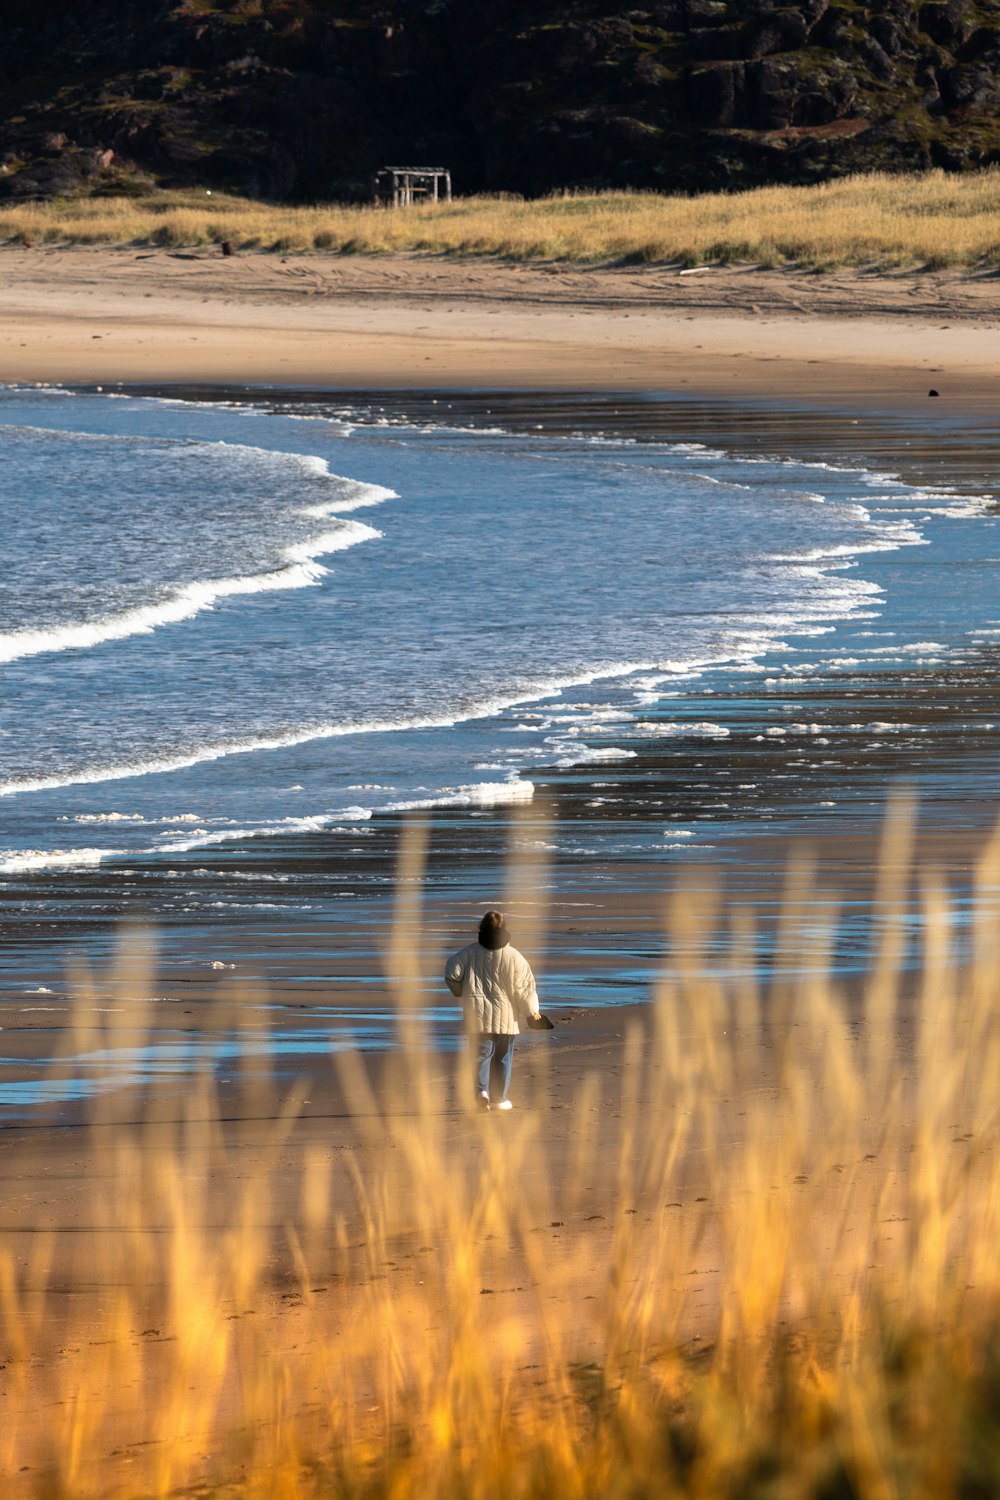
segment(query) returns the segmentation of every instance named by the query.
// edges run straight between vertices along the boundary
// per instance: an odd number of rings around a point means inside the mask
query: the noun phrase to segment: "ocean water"
[[[999,794],[1000,509],[996,494],[999,424],[924,404],[910,413],[836,412],[661,397],[331,396],[314,393],[110,392],[0,388],[0,489],[4,566],[0,582],[0,883],[6,941],[19,951],[0,988],[18,987],[42,945],[128,910],[138,901],[157,922],[311,922],[313,944],[339,898],[392,878],[372,854],[387,813],[425,807],[452,821],[455,889],[508,806],[557,792],[563,815],[549,835],[556,860],[647,863],[659,872],[765,829],[849,825],[879,812],[890,782],[902,776],[959,819],[965,806]],[[839,958],[850,968],[867,942],[865,918],[847,912]],[[633,997],[642,962],[632,954],[598,1001]]]
[[[781,666],[795,676],[951,662],[1000,631],[995,571],[982,565],[996,549],[993,493],[912,481],[863,463],[741,452],[668,435],[618,436],[614,432],[463,420],[430,403],[417,415],[353,403],[241,403],[8,389],[0,393],[5,570],[0,589],[0,873],[88,865],[364,822],[380,811],[427,805],[492,805],[531,797],[535,769],[627,761],[650,738],[726,738],[730,725],[671,712],[672,693]],[[816,724],[762,725],[762,733],[816,736]]]

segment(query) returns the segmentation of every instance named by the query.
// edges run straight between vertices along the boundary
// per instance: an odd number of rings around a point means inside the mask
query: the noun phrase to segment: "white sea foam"
[[[612,708],[595,708],[590,705],[578,705],[564,712],[553,713],[544,717],[535,715],[530,716],[540,718],[541,722],[535,727],[546,729],[552,727],[566,728],[568,732],[577,732],[581,729],[631,722],[632,716],[626,709]]]
[[[181,839],[159,846],[158,853],[183,853],[228,842],[288,836],[328,831],[336,824],[362,821],[372,818],[372,809],[358,806],[343,808],[332,814],[280,819],[271,822],[221,830],[195,829]]]
[[[618,761],[636,758],[638,752],[622,747],[612,747],[600,748],[578,744],[557,759],[554,763],[558,768],[568,768],[577,765]]]
[[[40,654],[70,650],[80,650],[150,632],[158,628],[192,618],[215,605],[222,598],[271,591],[300,588],[318,583],[327,571],[316,559],[380,537],[382,533],[359,522],[343,521],[339,530],[323,533],[309,541],[285,548],[283,565],[271,571],[243,576],[194,581],[166,595],[162,600],[82,622],[34,630],[22,630],[0,635],[0,664]]]
[[[314,460],[323,466],[327,478],[339,479],[340,485],[348,484],[352,491],[342,497],[304,508],[299,514],[314,518],[332,517],[379,505],[390,499],[399,499],[398,493],[393,489],[375,484],[358,481],[347,481],[339,476],[333,476],[329,472],[323,459]]]
[[[79,814],[74,816],[73,821],[81,824],[98,823],[116,823],[121,822],[142,823],[146,821],[142,814],[134,813],[124,813],[112,811],[107,813]]]
[[[332,492],[320,503],[298,508],[295,512],[303,521],[330,520],[337,525],[275,551],[275,565],[252,572],[213,578],[197,578],[164,587],[158,598],[92,617],[33,629],[21,629],[0,633],[0,664],[39,654],[91,648],[193,618],[225,597],[300,588],[316,584],[328,571],[317,559],[381,536],[374,528],[340,518],[357,509],[374,506],[399,496],[387,487],[334,474],[323,457],[222,441],[192,441],[188,439],[145,437],[140,442],[154,451],[169,451],[179,460],[200,461],[205,454],[224,454],[226,461],[290,468],[326,485]],[[136,445],[136,437],[128,434],[74,432],[68,435],[76,443]],[[24,425],[12,430],[35,433],[51,441],[56,434],[47,428]]]
[[[186,753],[134,761],[121,764],[110,763],[36,778],[16,778],[0,783],[0,796],[10,796],[174,772],[231,756],[294,748],[315,741],[351,736],[453,728],[458,723],[493,717],[520,704],[555,696],[567,689],[650,670],[650,663],[628,663],[617,666],[604,666],[567,678],[544,681],[512,693],[509,697],[488,699],[466,706],[463,711],[448,715],[380,720],[365,720],[309,725],[288,732],[206,744]]]
[[[892,551],[903,545],[927,545],[926,538],[918,535],[876,537],[868,541],[816,547],[798,553],[774,554],[769,557],[768,561],[797,564],[834,562],[840,560],[850,560],[857,556]]]
[[[13,874],[50,868],[80,868],[97,866],[105,859],[120,855],[125,851],[113,849],[81,848],[74,850],[26,850],[8,853],[0,857],[0,873]]]
[[[389,803],[385,810],[389,812],[406,811],[437,807],[460,806],[488,808],[527,803],[534,798],[535,787],[532,782],[519,778],[501,783],[486,782],[446,790],[428,797]]]
[[[722,739],[730,736],[731,731],[726,727],[710,721],[666,721],[634,720],[627,729],[609,727],[607,732],[615,734],[644,739],[697,737]],[[592,729],[591,734],[601,731]]]
[[[881,661],[894,661],[909,656],[921,656],[928,652],[941,653],[949,650],[945,644],[937,642],[911,642],[882,647],[867,647],[864,651],[865,660],[877,658]],[[856,659],[841,658],[854,662]]]
[[[721,449],[711,448],[704,444],[696,442],[677,442],[668,444],[669,450],[674,453],[695,456],[703,458],[721,459],[729,456]]]
[[[710,721],[700,721],[684,726],[681,732],[707,738],[729,738],[730,730],[726,727]]]
[[[947,504],[941,507],[939,513],[955,519],[977,519],[989,514],[993,511],[996,503],[995,497],[991,495],[980,495],[978,496],[962,496],[956,497]]]

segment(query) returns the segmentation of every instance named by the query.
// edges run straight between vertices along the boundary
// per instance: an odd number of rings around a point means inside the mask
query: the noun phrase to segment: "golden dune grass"
[[[221,1129],[211,1079],[203,1072],[178,1119],[154,1090],[137,1122],[108,1093],[97,1106],[92,1134],[93,1236],[75,1244],[78,1286],[53,1281],[60,1244],[40,1236],[27,1265],[0,1251],[4,1399],[0,1476],[29,1467],[35,1496],[114,1499],[176,1495],[446,1500],[638,1497],[755,1500],[915,1497],[939,1500],[1000,1492],[998,1067],[1000,1063],[1000,952],[992,922],[979,922],[970,966],[951,965],[948,904],[931,871],[921,878],[927,928],[922,989],[912,1014],[899,1006],[911,825],[905,810],[888,826],[878,900],[885,919],[863,1013],[851,1015],[825,979],[778,978],[765,996],[752,977],[752,933],[737,923],[730,934],[737,982],[714,980],[699,949],[706,930],[726,921],[723,895],[673,898],[670,964],[656,994],[649,1037],[628,1036],[616,1074],[594,1067],[573,1099],[567,1159],[558,1169],[545,1158],[548,1101],[543,1068],[534,1105],[502,1118],[443,1108],[420,1037],[417,975],[400,970],[400,1048],[390,1089],[376,1093],[360,1057],[342,1053],[338,1064],[360,1150],[295,1149],[297,1099],[289,1093],[251,1155]],[[790,872],[785,933],[801,933],[803,969],[823,966],[806,861]],[[82,979],[72,1052],[134,1041],[142,1032],[141,1005],[110,1033]],[[401,925],[419,915],[419,847],[411,845],[401,884]],[[140,953],[122,952],[119,996],[147,993]],[[290,1182],[296,1207],[276,1242],[265,1226]],[[290,1292],[278,1327],[261,1316],[277,1279]],[[979,869],[981,888],[995,890],[1000,870],[997,840]],[[699,1298],[710,1304],[704,1336],[693,1343],[686,1322]],[[259,1106],[264,1082],[246,1060],[244,1086]],[[86,1291],[96,1252],[110,1294]],[[468,1100],[467,1060],[458,1059],[454,1098]]]
[[[194,191],[140,199],[93,199],[31,203],[0,208],[0,242],[197,246],[231,241],[238,248],[301,253],[319,250],[356,254],[403,252],[578,262],[695,263],[740,261],[766,265],[927,267],[996,265],[1000,259],[1000,171],[952,176],[940,171],[905,177],[871,174],[805,187],[768,187],[745,192],[684,197],[635,192],[555,196],[534,201],[481,197],[405,209],[322,205],[293,209]]]

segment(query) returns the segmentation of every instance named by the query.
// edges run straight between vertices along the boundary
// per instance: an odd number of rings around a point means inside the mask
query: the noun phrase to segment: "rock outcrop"
[[[0,63],[0,196],[143,192],[151,186],[204,186],[288,201],[367,196],[370,173],[385,162],[420,160],[450,165],[458,190],[540,193],[553,189],[628,186],[688,191],[820,178],[867,169],[969,168],[1000,161],[1000,0],[797,0],[654,0],[625,11],[604,0],[73,0],[7,0]]]

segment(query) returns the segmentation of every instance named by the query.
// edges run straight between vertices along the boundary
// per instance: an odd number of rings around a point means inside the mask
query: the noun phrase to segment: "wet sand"
[[[660,866],[578,864],[553,880],[537,867],[522,869],[522,888],[505,892],[499,861],[481,897],[433,888],[423,909],[397,905],[389,894],[357,900],[335,927],[292,926],[249,934],[245,925],[185,927],[157,970],[99,974],[74,1037],[63,997],[31,995],[0,1008],[6,1077],[38,1080],[38,1057],[50,1046],[69,1055],[52,1077],[81,1077],[80,1054],[192,1045],[192,1064],[216,1038],[225,1045],[215,1060],[134,1088],[8,1113],[0,1128],[0,1242],[26,1286],[48,1285],[43,1334],[27,1358],[5,1347],[0,1392],[18,1417],[17,1471],[2,1476],[11,1497],[37,1495],[53,1430],[69,1418],[68,1387],[113,1415],[90,1483],[157,1454],[148,1425],[177,1382],[177,1311],[166,1294],[177,1203],[156,1190],[164,1150],[177,1153],[187,1206],[181,1243],[219,1248],[248,1231],[243,1197],[253,1183],[252,1243],[261,1266],[251,1297],[222,1293],[216,1315],[232,1332],[234,1362],[219,1397],[216,1421],[239,1420],[243,1360],[278,1359],[292,1383],[285,1410],[323,1449],[324,1427],[314,1381],[346,1342],[384,1298],[424,1338],[448,1323],[452,1292],[449,1247],[428,1241],[420,1182],[405,1165],[422,1137],[439,1136],[447,1172],[473,1184],[499,1151],[516,1165],[516,1227],[479,1237],[476,1293],[526,1342],[523,1358],[541,1360],[546,1319],[572,1330],[571,1356],[580,1368],[603,1365],[608,1278],[630,1235],[645,1256],[648,1235],[666,1235],[668,1273],[657,1282],[658,1318],[668,1331],[646,1357],[695,1359],[715,1342],[731,1287],[731,1225],[759,1205],[744,1184],[725,1186],[725,1157],[747,1150],[746,1119],[762,1098],[783,1109],[782,1057],[803,1023],[810,987],[806,962],[761,977],[760,1022],[711,1039],[738,1072],[703,1078],[692,1098],[667,1080],[656,1040],[655,975],[673,976],[661,1016],[687,1046],[702,1027],[679,1003],[681,977],[701,952],[709,972],[721,922],[756,911],[773,926],[799,846],[763,835],[671,877]],[[534,957],[544,1007],[556,1028],[518,1040],[511,1114],[470,1114],[470,1070],[453,1022],[437,1025],[429,1049],[353,1053],[348,1036],[361,1008],[390,1020],[401,984],[421,999],[436,990],[444,954],[468,939],[481,906],[499,898],[508,908],[517,938]],[[827,1298],[848,1297],[877,1237],[883,1281],[906,1188],[892,1152],[865,1134],[881,1126],[850,1121],[856,1161],[835,1137],[816,1141],[782,1191],[799,1195],[820,1242],[836,1238],[842,1258],[827,1277]],[[863,956],[856,972],[839,975],[833,993],[857,1067],[880,1065],[892,1079],[911,1058],[922,972],[906,973],[889,1021],[871,1021]],[[828,825],[810,841],[816,897],[870,908],[879,878],[880,834]],[[927,819],[914,847],[918,865],[967,883],[983,853],[994,810],[968,807],[961,826]],[[643,1128],[658,1134],[697,1108],[669,1180],[647,1179]],[[137,1373],[127,1388],[100,1358],[124,1291],[130,1300],[124,1356]],[[358,1434],[384,1420],[375,1389],[354,1373]],[[918,1133],[910,1102],[893,1117],[902,1162]],[[843,1118],[830,1078],[809,1103],[819,1117]],[[321,1174],[331,1187],[320,1228],[307,1186]],[[577,995],[602,985],[599,1005],[565,1004],[558,990],[565,980]],[[374,1224],[362,1189],[392,1185]],[[669,927],[672,887],[683,891],[687,913]],[[807,917],[799,952],[812,953],[815,920]],[[909,892],[909,862],[890,873]],[[80,974],[57,987],[85,994]],[[746,1017],[748,978],[737,988]],[[950,1136],[974,1125],[958,1117]]]
[[[685,1046],[701,1027],[670,989],[660,1023],[644,992],[636,1000],[592,1009],[559,1004],[544,968],[593,977],[632,961],[677,975],[716,926],[716,871],[705,866],[682,881],[690,912],[683,926],[664,936],[667,893],[650,873],[580,869],[551,905],[544,941],[531,900],[510,903],[513,923],[539,940],[541,992],[556,1029],[518,1040],[511,1114],[471,1114],[468,1060],[461,1050],[357,1055],[283,1052],[281,1043],[300,1035],[311,1005],[357,994],[355,979],[338,980],[336,944],[310,979],[296,935],[273,935],[266,954],[267,991],[240,971],[240,930],[216,929],[211,942],[236,968],[214,969],[206,951],[183,970],[129,977],[95,995],[97,1031],[59,1038],[70,1051],[174,1041],[183,1031],[251,1042],[243,1061],[217,1061],[195,1086],[190,1072],[146,1088],[118,1089],[88,1105],[40,1107],[0,1127],[0,1240],[26,1285],[49,1284],[44,1335],[27,1362],[8,1346],[0,1383],[22,1413],[18,1454],[33,1459],[27,1472],[3,1475],[11,1496],[37,1494],[48,1431],[64,1419],[67,1380],[79,1380],[97,1409],[114,1412],[104,1459],[116,1475],[148,1445],[148,1415],[176,1380],[177,1315],[155,1270],[177,1232],[176,1203],[154,1189],[164,1149],[178,1153],[188,1203],[183,1242],[219,1247],[235,1222],[247,1233],[241,1194],[256,1180],[252,1233],[260,1243],[261,1274],[243,1306],[226,1289],[217,1312],[259,1358],[264,1350],[303,1383],[289,1394],[287,1411],[323,1443],[311,1381],[378,1295],[429,1335],[449,1318],[449,1248],[428,1243],[420,1183],[405,1166],[419,1136],[439,1132],[448,1172],[476,1181],[499,1149],[517,1163],[515,1230],[481,1234],[478,1295],[494,1297],[498,1329],[510,1317],[531,1348],[531,1318],[569,1319],[573,1359],[598,1369],[605,1358],[604,1296],[623,1235],[668,1234],[670,1271],[657,1293],[672,1347],[652,1346],[649,1360],[712,1347],[731,1286],[731,1226],[755,1201],[744,1184],[727,1188],[719,1142],[727,1156],[747,1149],[746,1120],[762,1096],[783,1109],[782,1057],[805,1016],[810,983],[797,973],[775,973],[760,994],[762,1021],[752,1027],[734,1011],[713,1042],[738,1070],[702,1078],[692,1098],[668,1082],[655,1038],[663,1017]],[[884,1140],[867,1141],[873,1123],[849,1122],[858,1159],[846,1160],[836,1136],[814,1142],[805,1157],[814,1232],[846,1240],[826,1295],[849,1295],[870,1234],[880,1234],[883,1280],[906,1182]],[[438,900],[403,915],[386,900],[359,904],[371,1004],[389,1006],[401,950],[417,980],[435,972],[473,903]],[[858,1067],[883,1065],[892,1079],[911,1056],[922,974],[912,973],[887,1024],[867,1015],[865,977],[845,977],[833,990]],[[880,855],[875,838],[834,831],[815,843],[817,892],[870,904]],[[763,837],[740,852],[738,898],[761,908],[780,902],[789,848]],[[122,1292],[132,1235],[138,1235],[126,1344],[146,1386],[142,1404],[98,1358]],[[917,859],[966,876],[983,852],[986,809],[961,835],[928,825],[917,842]],[[696,1104],[697,1117],[667,1181],[647,1180],[643,1129],[661,1132]],[[34,1021],[4,1007],[4,1052],[38,1053]],[[317,1227],[305,1184],[319,1172],[330,1178],[329,1216]],[[892,1123],[905,1157],[918,1130],[911,1103],[900,1105]],[[240,1372],[235,1365],[219,1399],[218,1421],[240,1410]],[[355,1186],[387,1180],[392,1188],[373,1229],[372,1208]],[[809,1109],[836,1117],[839,1106],[831,1079],[824,1078]],[[382,1418],[363,1383],[356,1387],[359,1429]],[[135,1012],[128,1003],[151,979],[158,1001]],[[271,1032],[273,1065],[252,1050],[263,1025]],[[345,1028],[321,1021],[336,1041]]]

